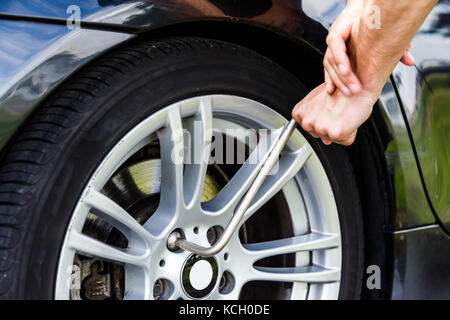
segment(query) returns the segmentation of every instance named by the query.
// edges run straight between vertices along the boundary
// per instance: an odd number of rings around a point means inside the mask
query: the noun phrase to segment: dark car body
[[[209,37],[236,43],[259,52],[278,63],[298,77],[311,88],[323,81],[321,60],[326,47],[325,39],[328,29],[345,5],[344,0],[145,0],[137,1],[115,0],[38,0],[23,2],[4,0],[0,3],[0,150],[4,153],[28,117],[54,89],[79,69],[106,51],[138,38],[153,38],[184,35]],[[382,293],[366,292],[366,297],[402,299],[415,298],[450,298],[450,163],[449,159],[450,103],[450,1],[439,1],[413,40],[412,53],[416,61],[416,67],[397,66],[384,88],[370,121],[366,125],[373,145],[370,149],[379,168],[378,174],[385,187],[385,208],[371,208],[371,189],[361,181],[363,207],[370,208],[371,214],[384,214],[385,220],[382,230],[386,242],[379,249],[385,260],[382,267],[383,281]],[[73,5],[78,5],[81,21],[80,25],[75,25],[77,11],[67,9]],[[355,172],[362,175],[368,174],[363,167]],[[377,251],[377,243],[371,243],[372,251]],[[360,136],[358,143],[366,143]]]

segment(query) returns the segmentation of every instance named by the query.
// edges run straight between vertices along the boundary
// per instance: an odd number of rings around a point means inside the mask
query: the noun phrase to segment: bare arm
[[[325,80],[327,91],[330,95],[337,88],[347,96],[359,93],[362,88],[359,80],[353,71],[347,51],[347,41],[349,40],[353,27],[360,15],[365,4],[364,0],[347,0],[345,7],[330,28],[326,40],[328,47],[324,56],[323,62],[325,74]],[[404,53],[400,61],[404,64],[410,66],[414,66],[414,60],[408,48]],[[371,24],[381,22],[379,17],[375,17],[374,21],[369,21]]]
[[[416,1],[404,0],[364,0],[361,14],[353,26],[348,44],[350,60],[354,67],[355,72],[362,83],[364,89],[372,92],[378,96],[384,84],[407,48],[413,37],[433,7],[437,2],[437,0],[420,0]],[[377,14],[380,22],[378,26],[376,22]]]
[[[302,125],[303,129],[315,137],[320,137],[327,145],[331,142],[347,145],[353,143],[358,127],[367,120],[378,97],[386,81],[405,51],[413,37],[435,4],[438,0],[418,0],[413,2],[409,0],[365,0],[353,26],[347,44],[347,51],[352,67],[360,81],[362,87],[359,92],[350,96],[345,96],[339,89],[329,96],[324,83],[316,88],[294,107],[292,115],[296,121]],[[377,26],[377,19],[381,22]]]

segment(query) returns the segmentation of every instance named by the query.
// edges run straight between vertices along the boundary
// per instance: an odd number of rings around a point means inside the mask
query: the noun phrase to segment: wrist
[[[367,5],[359,12],[352,27],[351,35],[347,43],[349,58],[353,69],[361,84],[364,91],[378,97],[384,85],[396,63],[400,58],[396,59],[392,59],[393,52],[387,52],[385,46],[383,46],[384,40],[380,35],[377,29],[370,28],[366,23],[370,14]],[[365,1],[359,1],[361,4]]]
[[[381,90],[378,90],[378,85],[377,87],[373,86],[375,87],[368,88],[364,88],[358,93],[354,94],[350,97],[343,94],[340,90],[336,90],[333,94],[335,97],[335,99],[353,100],[357,100],[364,104],[364,106],[368,107],[368,106],[372,107],[376,102],[380,96]]]

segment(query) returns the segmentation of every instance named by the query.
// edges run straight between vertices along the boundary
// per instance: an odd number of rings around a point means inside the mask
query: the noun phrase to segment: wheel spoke
[[[204,182],[209,160],[213,129],[212,125],[213,121],[212,119],[211,98],[203,98],[200,100],[199,113],[189,120],[188,129],[190,137],[190,162],[186,164],[183,183],[184,187],[184,199],[186,206],[200,205]]]
[[[153,298],[151,283],[151,270],[146,266],[142,267],[130,264],[125,264],[124,268],[125,270],[125,292],[124,299],[129,300],[152,300]]]
[[[267,177],[251,204],[247,210],[244,218],[241,225],[269,200],[279,192],[287,183],[291,179],[295,176],[302,167],[312,153],[312,149],[309,144],[305,144],[300,150],[282,155],[278,164],[278,169],[276,173]]]
[[[144,241],[146,249],[150,248],[151,244],[154,240],[153,238],[146,229],[122,208],[112,200],[96,190],[90,189],[87,194],[83,197],[83,201],[90,206],[98,210],[97,215],[101,218],[115,227],[123,233],[128,239],[129,246],[137,246],[142,242],[140,240]],[[135,239],[138,234],[139,239]]]
[[[243,245],[246,254],[249,258],[250,261],[254,262],[267,257],[304,251],[327,249],[335,248],[340,246],[340,237],[336,234],[325,234],[313,232],[305,235],[302,235],[289,238]]]
[[[81,253],[103,259],[107,261],[116,262],[126,264],[130,264],[138,266],[144,266],[144,263],[147,257],[147,254],[141,255],[135,255],[124,251],[124,250],[117,248],[83,234],[73,230],[69,232],[68,242],[68,246],[73,249]]]
[[[271,267],[253,267],[253,272],[249,276],[249,281],[259,280],[262,281],[270,281],[293,282],[320,283],[326,283],[340,281],[340,270],[337,268],[327,268],[320,266],[314,265],[312,266],[290,267],[275,268]]]
[[[242,166],[232,178],[212,200],[202,204],[203,210],[211,212],[226,212],[230,210],[233,211],[252,183],[263,164],[276,140],[281,132],[281,130],[277,130],[270,134],[269,142],[259,143]]]
[[[179,105],[176,105],[168,110],[168,123],[164,128],[158,131],[158,136],[160,141],[161,163],[161,187],[160,206],[165,209],[172,208],[172,212],[178,209],[183,203],[183,173],[184,151],[184,145],[183,130],[180,112]]]

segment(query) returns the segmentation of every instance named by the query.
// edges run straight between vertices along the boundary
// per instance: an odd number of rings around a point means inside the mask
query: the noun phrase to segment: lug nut
[[[222,275],[221,279],[220,280],[219,288],[219,292],[223,291],[223,290],[225,287],[227,283],[225,276],[226,275]]]
[[[207,239],[208,241],[211,245],[214,244],[217,238],[217,234],[214,228],[210,228],[207,232]]]
[[[210,228],[209,228],[206,235],[207,235],[207,239],[211,246],[219,239],[223,232],[224,231],[222,227],[220,226],[214,226]]]
[[[169,236],[167,240],[167,248],[171,251],[173,252],[178,250],[180,249],[177,245],[176,243],[179,238],[184,239],[184,235],[183,235],[182,231],[177,229],[178,230],[174,230]]]
[[[153,295],[155,299],[159,299],[163,294],[164,290],[164,285],[161,279],[160,279],[155,282],[153,290]]]
[[[235,285],[235,281],[234,277],[229,271],[225,271],[222,276],[220,281],[219,288],[219,293],[224,294],[230,293],[234,289]]]

